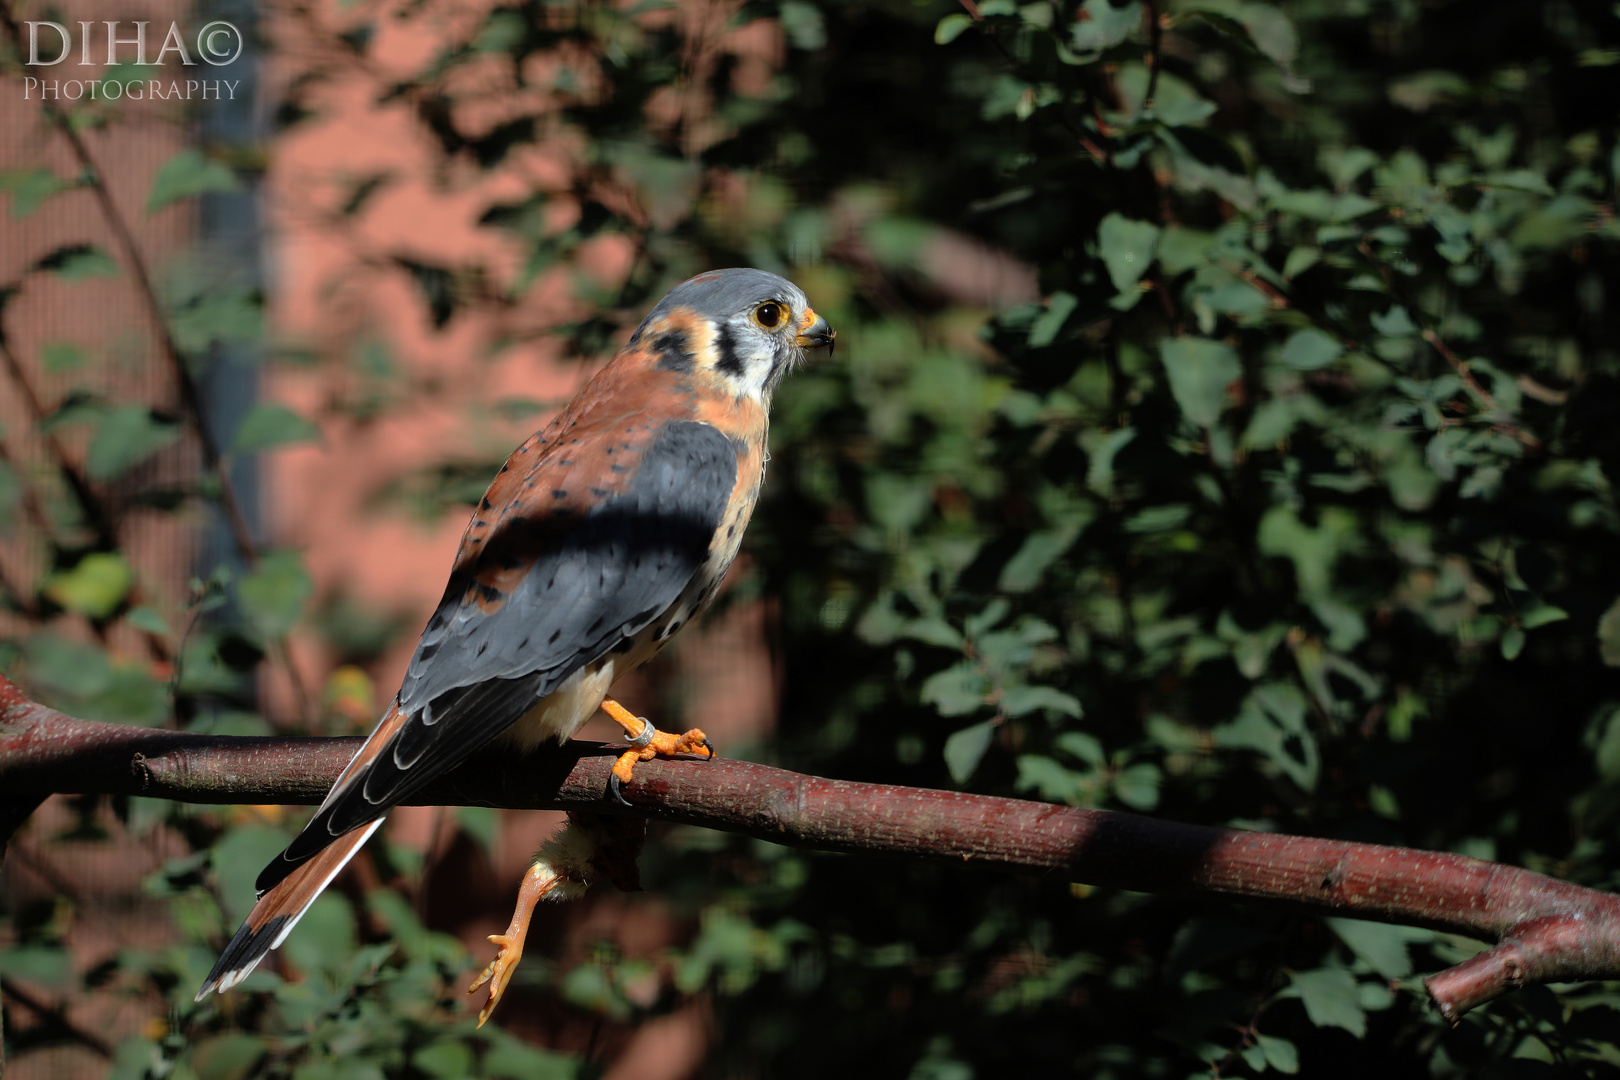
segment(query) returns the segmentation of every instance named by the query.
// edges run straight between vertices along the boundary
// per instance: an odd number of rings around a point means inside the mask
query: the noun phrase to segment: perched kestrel
[[[631,782],[634,763],[660,755],[713,753],[701,730],[664,734],[605,697],[613,682],[652,657],[711,602],[736,554],[764,477],[769,402],[776,386],[810,349],[833,345],[834,333],[794,284],[756,268],[704,273],[677,286],[654,307],[623,348],[546,428],[527,439],[499,470],[463,535],[448,585],[417,646],[398,695],[305,828],[257,878],[258,902],[212,969],[196,998],[235,986],[276,946],[394,807],[498,737],[524,750],[550,739],[565,742],[600,706],[625,728],[632,747],[615,762],[610,788]],[[494,977],[486,1018],[515,965],[536,893],[543,894],[590,859],[588,830],[549,845],[529,874],[510,935],[495,938],[503,953],[479,981]]]

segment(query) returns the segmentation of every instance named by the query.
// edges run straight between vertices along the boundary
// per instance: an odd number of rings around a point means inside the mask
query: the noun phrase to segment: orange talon
[[[521,957],[535,904],[565,880],[549,865],[537,861],[526,873],[520,888],[513,917],[505,933],[491,936],[487,939],[501,948],[498,954],[466,991],[470,995],[486,983],[490,984],[488,1001],[479,1012],[479,1028],[487,1021],[504,993]]]
[[[637,761],[647,761],[657,757],[671,757],[681,754],[692,754],[707,758],[714,757],[713,747],[701,729],[694,728],[680,735],[658,731],[648,720],[635,716],[610,697],[602,701],[602,710],[623,727],[633,747],[621,754],[612,768],[614,783],[610,784],[614,794],[618,796],[618,785],[631,782],[633,769]]]

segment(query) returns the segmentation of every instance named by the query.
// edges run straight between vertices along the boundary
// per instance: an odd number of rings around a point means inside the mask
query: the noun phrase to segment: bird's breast
[[[580,668],[552,692],[540,700],[505,732],[503,738],[520,750],[527,751],[549,740],[561,743],[569,739],[599,708],[617,674],[627,669],[619,664],[619,657],[610,654]]]

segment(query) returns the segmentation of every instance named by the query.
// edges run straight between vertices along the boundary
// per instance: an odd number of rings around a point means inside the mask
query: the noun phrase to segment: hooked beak
[[[832,355],[836,337],[836,333],[827,321],[812,310],[807,309],[799,332],[794,341],[800,348],[809,349],[824,347],[829,348],[829,357]]]

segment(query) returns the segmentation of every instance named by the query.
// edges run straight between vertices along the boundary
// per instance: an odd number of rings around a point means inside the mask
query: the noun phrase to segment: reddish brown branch
[[[1430,996],[1448,1019],[1527,983],[1620,978],[1620,899],[1518,868],[1443,853],[1206,827],[999,797],[824,779],[742,762],[655,761],[642,764],[626,793],[635,806],[627,812],[603,798],[614,750],[578,742],[518,757],[509,752],[482,754],[412,800],[424,804],[590,810],[701,825],[812,849],[943,859],[987,868],[1058,873],[1064,879],[1132,890],[1279,901],[1299,909],[1439,929],[1498,943],[1494,948],[1426,981]],[[0,676],[0,787],[8,791],[135,794],[205,803],[316,803],[359,745],[359,739],[293,739],[204,736],[78,721],[30,701]]]

